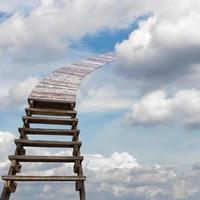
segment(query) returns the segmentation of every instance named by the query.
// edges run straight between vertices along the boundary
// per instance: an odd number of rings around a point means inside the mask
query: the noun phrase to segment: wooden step
[[[12,176],[2,176],[2,179],[6,181],[35,181],[85,181],[86,179],[86,177],[84,176],[14,176],[10,175]]]
[[[74,119],[62,118],[46,117],[37,117],[27,116],[23,116],[22,118],[25,124],[30,123],[45,124],[50,124],[65,125],[77,125],[78,121],[78,119]]]
[[[65,163],[69,162],[82,161],[83,159],[83,157],[81,156],[31,156],[15,155],[12,155],[8,156],[9,160],[15,160],[19,162],[67,162]]]
[[[20,128],[18,129],[20,133],[23,133],[31,135],[63,135],[61,136],[65,135],[72,136],[76,134],[79,134],[79,130],[77,129],[73,130],[67,129],[51,129],[35,128]]]
[[[46,115],[61,116],[70,116],[75,118],[77,113],[76,111],[71,110],[67,110],[53,109],[49,109],[45,108],[47,109],[37,108],[26,108],[25,110],[28,116],[29,115]]]
[[[73,101],[71,102],[70,100],[69,102],[67,101],[52,100],[48,99],[31,98],[28,98],[28,102],[30,106],[30,107],[37,108],[52,108],[64,110],[73,110],[75,106],[76,103]]]
[[[81,142],[71,142],[55,141],[48,141],[36,140],[20,139],[16,139],[14,140],[17,145],[20,144],[23,146],[32,147],[48,147],[65,148],[74,148],[75,146],[79,146],[79,147],[81,146]]]

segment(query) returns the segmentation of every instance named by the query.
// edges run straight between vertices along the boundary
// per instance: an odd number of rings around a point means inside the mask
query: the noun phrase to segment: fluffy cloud
[[[132,107],[129,113],[126,114],[125,118],[125,122],[131,124],[138,124],[149,125],[170,122],[180,122],[191,127],[199,127],[200,123],[200,110],[199,106],[200,96],[200,91],[195,89],[191,90],[182,90],[178,92],[172,97],[168,97],[166,93],[161,90],[153,92],[145,96],[138,101],[133,103]]]
[[[199,78],[199,69],[196,69],[200,62],[199,57],[200,41],[198,35],[200,34],[200,30],[198,25],[200,22],[200,13],[199,15],[200,7],[199,2],[194,0],[190,1],[186,0],[182,1],[179,0],[175,1],[171,0],[161,5],[158,1],[152,1],[153,5],[148,9],[153,11],[152,17],[147,20],[140,23],[139,28],[135,30],[130,34],[128,39],[119,44],[116,45],[116,52],[121,61],[120,67],[118,67],[119,72],[135,82],[139,81],[139,86],[149,89],[153,89],[168,85],[174,84],[177,88],[177,82],[182,81],[179,86],[184,87],[188,86],[188,77],[198,73]],[[193,80],[192,84],[196,86],[198,82]],[[155,4],[157,2],[157,7]]]
[[[185,200],[189,199],[193,200],[197,200],[200,193],[199,179],[195,177],[199,177],[199,169],[195,168],[187,171],[174,167],[168,168],[162,167],[158,165],[150,166],[140,165],[133,156],[125,152],[121,153],[115,152],[109,158],[102,155],[85,155],[84,167],[85,175],[87,176],[86,189],[88,198],[100,200],[111,199],[117,199],[122,200],[126,199],[157,200],[163,199],[170,200]],[[32,184],[26,183],[27,184],[19,183],[18,193],[14,194],[16,199],[27,199],[29,194],[33,194],[33,200],[38,198],[43,199],[67,198],[72,199],[77,198],[77,194],[74,190],[73,184],[59,183],[52,185],[49,183],[42,183]],[[36,163],[36,164],[27,165],[23,167],[23,174],[31,171],[31,174],[44,175],[62,175],[67,173],[69,175],[70,171],[70,167],[66,164],[53,165],[49,167],[45,164]],[[59,155],[63,155],[62,151]],[[11,140],[14,138],[11,135]],[[7,154],[9,152],[3,152]]]
[[[128,0],[119,2],[118,0],[94,2],[91,0],[86,0],[82,1],[78,0],[73,1],[65,0],[60,1],[52,0],[47,1],[34,1],[26,3],[20,1],[16,1],[12,4],[3,0],[2,7],[3,12],[10,9],[3,9],[3,5],[14,7],[12,15],[0,24],[0,56],[5,59],[8,58],[20,61],[25,60],[31,62],[52,61],[56,58],[66,56],[66,50],[72,41],[77,41],[87,34],[92,34],[105,29],[113,30],[125,28],[132,22],[135,16],[142,15],[146,13],[151,12],[153,16],[140,24],[139,28],[131,33],[129,38],[116,46],[116,51],[118,56],[122,62],[119,69],[120,75],[124,75],[133,81],[135,87],[158,88],[181,80],[185,83],[178,85],[182,87],[192,82],[192,84],[196,83],[200,76],[200,72],[198,68],[199,58],[199,30],[198,26],[199,22],[199,2],[195,0],[188,1],[172,0],[165,2],[161,2],[157,0],[151,0],[147,5],[146,1]],[[26,8],[22,12],[19,8]],[[188,80],[190,74],[190,79]]]
[[[9,93],[5,95],[0,98],[0,109],[4,109],[9,107],[18,106],[24,105],[26,102],[26,100],[30,94],[34,86],[38,83],[39,79],[36,77],[30,77],[25,80],[21,82],[20,82],[13,87],[7,92]]]
[[[0,176],[8,173],[8,169],[10,162],[8,159],[8,154],[12,154],[14,150],[14,145],[13,141],[14,139],[14,135],[12,133],[8,132],[0,131]],[[3,186],[3,180],[2,182],[0,178],[0,186],[1,190]]]
[[[0,24],[0,56],[4,57],[4,62],[8,58],[20,61],[24,60],[28,61],[39,62],[43,60],[54,60],[57,55],[59,58],[66,53],[67,46],[70,46],[71,41],[77,41],[87,34],[93,34],[104,29],[114,30],[126,27],[132,22],[135,16],[147,13],[152,11],[152,17],[140,23],[139,28],[135,30],[130,34],[129,38],[116,46],[116,52],[122,64],[118,68],[121,77],[125,76],[126,81],[128,78],[128,89],[132,84],[135,90],[139,88],[158,89],[164,85],[170,85],[175,84],[173,88],[189,86],[196,86],[200,77],[198,48],[200,43],[198,35],[200,31],[198,27],[199,21],[199,2],[195,0],[188,1],[172,0],[160,4],[159,0],[152,0],[147,5],[145,1],[129,0],[119,2],[115,0],[109,1],[101,1],[97,3],[90,0],[78,1],[80,0],[72,1],[65,0],[59,1],[50,0],[48,1],[36,1],[22,5],[21,1],[15,1],[11,10],[14,13]],[[90,90],[81,100],[80,109],[84,111],[93,111],[105,109],[125,109],[130,103],[130,99],[124,98],[120,96],[115,88],[106,87],[95,90]],[[2,74],[8,73],[4,68]],[[2,5],[8,5],[5,0]],[[26,8],[22,12],[21,7]],[[177,12],[172,12],[174,8]],[[32,72],[30,68],[28,73]],[[106,15],[101,14],[106,12]],[[20,68],[15,66],[14,68]]]
[[[13,145],[11,145],[11,141],[12,143],[14,139],[14,135],[13,134],[8,132],[4,132],[0,131],[0,159],[1,157],[0,162],[0,171],[3,172],[1,171],[5,172],[6,167],[8,167],[9,162],[7,158],[8,152],[10,152],[10,154],[12,149],[13,151]]]
[[[139,165],[136,160],[136,159],[132,157],[132,156],[125,152],[121,153],[116,152],[112,154],[111,157],[107,158],[101,155],[86,155],[86,158],[85,167],[90,170],[95,171],[108,171],[114,169],[131,169],[139,167]]]
[[[65,54],[67,49],[70,45],[71,41],[78,40],[85,35],[94,33],[104,29],[119,29],[127,27],[131,23],[134,18],[135,14],[133,11],[133,0],[121,1],[114,0],[110,1],[103,1],[95,2],[91,0],[77,0],[73,1],[65,0],[60,1],[52,0],[42,0],[37,6],[32,8],[28,13],[18,10],[11,16],[0,24],[0,57],[9,55],[9,57],[19,61],[22,60],[35,61],[53,60],[58,56],[59,58]]]
[[[121,110],[126,109],[130,106],[132,101],[130,97],[124,96],[122,95],[123,91],[118,90],[116,87],[107,85],[108,86],[104,86],[97,88],[87,88],[87,92],[80,92],[78,98],[78,100],[77,109],[82,112],[105,112],[113,110]]]
[[[137,160],[131,155],[126,152],[118,153],[120,152],[114,152],[111,156],[107,157],[100,154],[89,154],[85,155],[85,159],[83,165],[85,174],[87,177],[86,186],[86,190],[88,198],[100,200],[111,199],[117,199],[122,200],[126,199],[157,200],[163,199],[170,200],[185,200],[189,199],[193,200],[197,200],[200,193],[200,179],[196,178],[200,175],[198,164],[194,165],[193,169],[185,171],[175,167],[168,168],[157,165],[151,166],[139,164]],[[49,183],[36,183],[38,184],[30,183],[20,183],[18,187],[17,193],[14,194],[16,199],[27,199],[30,194],[34,194],[32,199],[45,199],[66,198],[72,199],[77,198],[78,193],[74,192],[74,184],[58,183],[53,185]],[[23,163],[23,167],[22,174],[43,175],[62,175],[64,174],[71,175],[73,166],[66,164],[51,164],[41,163],[27,164]],[[9,164],[7,157],[8,154],[12,154],[14,143],[13,144],[14,135],[6,132],[0,132],[0,168],[1,174],[6,174]],[[60,151],[55,153],[48,150],[42,150],[40,149],[36,150],[32,149],[31,151],[27,151],[28,154],[35,155],[43,153],[43,155],[67,155],[71,152]],[[3,183],[4,182],[0,182],[1,188]]]
[[[27,10],[31,8],[37,6],[35,5],[39,4],[39,1],[41,0],[28,0],[24,2],[23,2],[19,0],[1,0],[0,5],[0,10],[4,12],[15,12],[17,8],[18,9],[22,9]]]

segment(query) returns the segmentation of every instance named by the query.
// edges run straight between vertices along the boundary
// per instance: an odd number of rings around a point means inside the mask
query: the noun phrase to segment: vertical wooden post
[[[80,192],[79,193],[80,200],[86,200],[86,196],[85,191],[84,181],[77,181],[75,184],[76,190]],[[76,161],[74,167],[74,172],[78,174],[78,176],[83,176],[82,163],[80,161]],[[73,155],[75,152],[76,156],[81,156],[80,149],[81,148],[74,147]],[[73,141],[79,141],[79,132],[77,135],[73,137]],[[77,129],[77,124],[73,124],[71,129],[73,129],[71,130]]]
[[[81,160],[77,159],[77,157],[81,157],[80,148],[81,144],[79,141],[79,132],[77,129],[78,120],[76,118],[76,111],[72,108],[68,106],[66,109],[66,113],[63,115],[72,116],[70,120],[70,117],[65,119],[70,121],[67,123],[65,122],[66,124],[71,126],[71,130],[74,130],[73,133],[72,142],[76,142],[73,146],[73,153],[72,157],[74,157],[74,172],[78,175],[73,177],[77,178],[73,180],[76,184],[76,190],[78,191],[78,195],[80,200],[86,200],[86,197],[84,183],[85,177],[83,176],[82,163],[82,158]],[[56,108],[52,108],[47,106],[44,108],[40,106],[39,107],[35,106],[33,102],[32,103],[34,107],[31,107],[31,105],[29,105],[29,109],[32,108],[32,111],[27,109],[26,115],[28,116],[24,117],[23,118],[23,128],[19,128],[20,136],[18,140],[18,141],[22,141],[18,143],[17,144],[15,139],[16,147],[16,149],[14,155],[22,156],[26,157],[26,154],[25,145],[21,142],[24,140],[28,141],[29,139],[27,135],[28,133],[26,129],[38,129],[30,126],[33,122],[32,119],[37,117],[31,115],[51,115],[52,111],[53,115],[60,116],[61,114],[62,107]],[[15,192],[17,187],[17,183],[14,181],[19,181],[19,178],[18,180],[10,178],[6,180],[4,175],[5,184],[1,195],[1,199],[0,200],[9,200],[11,193]],[[15,160],[13,159],[10,166],[8,174],[11,177],[16,176],[17,173],[20,173],[21,169],[21,165],[17,159]],[[34,122],[37,123],[52,123],[51,119],[40,117],[39,118],[40,121]],[[53,124],[59,124],[60,117],[56,118],[54,118]],[[59,133],[59,129],[52,129],[53,130],[57,131],[57,133]],[[21,180],[25,180],[25,178],[21,176]],[[52,180],[52,176],[47,178],[48,179]],[[26,179],[26,181],[33,180],[33,179],[29,178],[31,179]],[[70,178],[66,178],[66,181],[72,181],[68,179]],[[58,142],[57,145],[53,147],[59,147]],[[33,110],[37,113],[32,114]],[[44,181],[44,177],[40,177],[37,179],[42,178]],[[42,119],[44,120],[45,118],[46,122],[42,121]],[[46,141],[42,141],[44,145]],[[66,125],[63,122],[61,124]],[[68,132],[68,129],[64,130]],[[57,142],[56,140],[51,142]],[[47,131],[51,129],[46,129]],[[44,114],[40,113],[44,112]],[[57,111],[55,110],[58,109]]]
[[[9,200],[11,192],[4,186],[1,196],[0,200]]]

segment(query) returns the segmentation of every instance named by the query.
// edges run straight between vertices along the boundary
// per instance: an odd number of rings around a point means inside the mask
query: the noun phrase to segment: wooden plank
[[[77,62],[70,65],[80,66],[78,67],[90,68],[93,72],[94,70],[95,69],[100,66],[98,65],[100,64],[91,63],[81,61]]]
[[[73,136],[75,134],[79,134],[79,130],[75,129],[74,130],[64,129],[51,129],[35,128],[19,128],[19,132],[22,133],[24,132],[25,134],[34,135],[58,135],[62,136],[66,135]]]
[[[28,98],[28,100],[30,107],[40,108],[44,109],[45,108],[49,108],[53,109],[53,108],[57,109],[66,110],[74,110],[75,105],[75,103],[76,105],[75,100],[68,100],[68,101],[60,99],[59,100],[57,99],[41,99],[37,97],[38,98]],[[31,102],[31,101],[33,101],[32,105]]]
[[[30,96],[30,98],[50,99],[68,101],[76,101],[76,95],[78,88],[82,81],[85,76],[86,76],[93,71],[100,67],[104,66],[104,65],[114,61],[116,59],[113,53],[108,53],[103,55],[97,56],[77,62],[73,63],[73,64],[62,67],[56,70],[47,77],[40,82],[33,90]]]
[[[92,58],[90,58],[87,60],[97,62],[102,64],[103,65],[107,63],[109,61],[105,61],[104,59],[96,57]]]
[[[77,88],[78,88],[80,84],[72,82],[69,81],[71,80],[66,79],[68,80],[63,81],[59,80],[53,80],[52,78],[50,83],[49,80],[45,78],[46,79],[44,79],[39,83],[42,84],[52,86],[57,86],[57,85],[62,87]]]
[[[78,119],[63,118],[47,117],[37,117],[27,116],[23,116],[22,118],[25,124],[27,123],[25,122],[29,123],[42,124],[49,124],[64,125],[77,125],[78,121]]]
[[[73,156],[34,156],[26,155],[28,156],[18,155],[9,155],[8,157],[10,161],[15,160],[19,162],[66,162],[66,163],[70,162],[74,162],[78,160],[81,161],[83,160],[83,157],[81,156],[75,156],[77,157]]]
[[[65,91],[69,91],[69,92],[71,91],[75,93],[76,93],[76,91],[79,86],[80,85],[76,85],[74,88],[72,85],[67,86],[67,84],[66,84],[62,86],[58,84],[54,85],[47,83],[43,84],[45,83],[41,83],[37,85],[38,92],[40,88],[44,89],[53,90],[58,90],[62,91],[61,90]]]
[[[59,69],[54,72],[59,73],[61,73],[69,75],[75,75],[73,76],[83,77],[87,74],[93,71],[90,67],[90,69],[79,67],[73,67],[69,65],[69,66],[62,68]]]
[[[76,146],[80,147],[81,146],[81,142],[73,142],[75,141],[70,142],[66,141],[68,142],[60,141],[52,141],[36,140],[20,139],[15,139],[14,141],[16,145],[21,144],[22,146],[29,147],[46,147],[63,148],[74,148]]]
[[[67,90],[67,88],[65,89],[55,89],[51,88],[50,90],[50,88],[48,89],[44,87],[40,88],[37,87],[37,85],[35,89],[37,89],[34,93],[33,91],[33,95],[42,95],[40,96],[48,95],[52,97],[57,96],[63,98],[61,97],[66,98],[72,97],[70,99],[72,98],[73,99],[74,99],[76,95],[76,91],[74,90]]]
[[[45,115],[60,116],[70,116],[75,117],[77,113],[77,112],[72,110],[68,110],[52,109],[48,108],[50,109],[45,108],[47,109],[37,108],[26,108],[25,110],[27,114],[40,115]]]
[[[54,99],[62,101],[67,101],[65,102],[70,101],[75,102],[76,100],[75,96],[71,96],[64,94],[58,94],[60,95],[56,94],[52,95],[51,94],[52,93],[48,93],[50,94],[49,96],[47,93],[41,93],[33,92],[31,97],[35,99],[41,98],[40,99],[46,100],[48,101],[50,99]]]
[[[2,179],[6,181],[10,181],[8,180],[15,181],[85,181],[86,179],[86,177],[84,176],[2,176]]]
[[[36,90],[32,92],[32,97],[37,97],[38,95],[38,98],[43,97],[49,97],[50,99],[54,99],[54,97],[59,100],[62,99],[67,99],[64,101],[75,101],[76,97],[75,93],[74,92],[72,93],[68,92],[64,90],[59,90],[55,91],[55,89],[47,90],[41,90],[41,87],[39,90],[36,86],[35,89]]]

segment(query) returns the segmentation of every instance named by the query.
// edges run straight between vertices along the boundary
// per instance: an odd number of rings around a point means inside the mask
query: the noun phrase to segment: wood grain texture
[[[78,161],[82,161],[83,159],[83,157],[81,156],[75,156],[77,157],[73,156],[32,156],[24,155],[26,156],[22,155],[11,155],[7,157],[10,159],[8,160],[16,160],[18,162],[65,162],[65,163]]]
[[[80,85],[85,76],[97,69],[101,67],[114,61],[115,61],[116,58],[113,53],[108,53],[103,55],[97,56],[67,65],[67,66],[57,69],[48,76],[45,78],[34,88],[29,97],[31,99],[36,99],[53,100],[57,101],[76,102],[76,95]]]
[[[86,179],[86,177],[84,176],[2,176],[3,181],[4,180],[19,181],[85,181]]]
[[[76,130],[64,129],[54,129],[38,128],[19,128],[19,132],[22,133],[24,133],[28,135],[63,135],[61,136],[65,135],[72,136],[79,134],[79,130],[75,129]]]
[[[16,145],[21,145],[27,147],[47,147],[64,148],[74,148],[76,146],[80,147],[81,146],[81,142],[67,141],[54,141],[38,140],[21,139],[15,139],[14,141]]]

